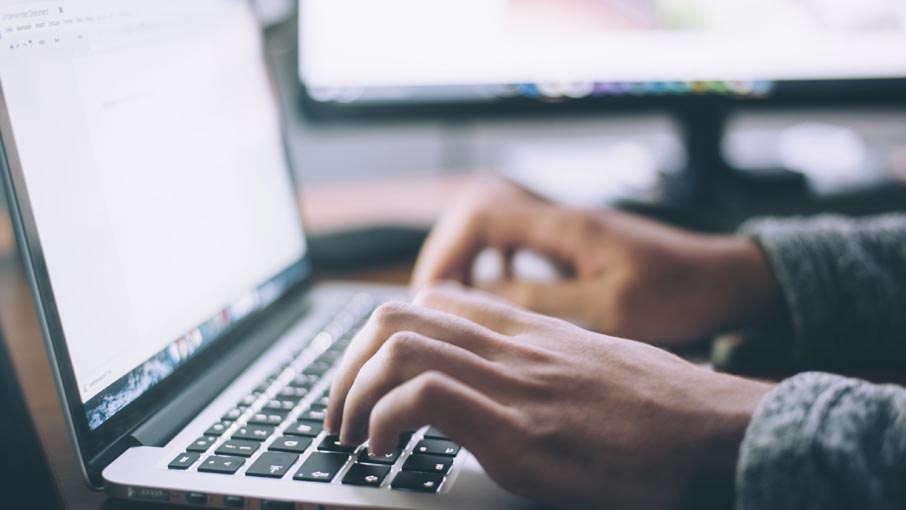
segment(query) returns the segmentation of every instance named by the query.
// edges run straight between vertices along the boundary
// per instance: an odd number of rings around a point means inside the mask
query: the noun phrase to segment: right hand
[[[706,236],[684,231],[617,210],[594,211],[560,207],[540,199],[504,181],[494,179],[470,191],[440,219],[422,249],[412,281],[416,290],[438,280],[454,280],[467,284],[475,257],[486,248],[495,248],[508,260],[517,249],[529,249],[544,255],[566,270],[568,278],[552,283],[520,281],[510,277],[483,288],[533,311],[568,319],[601,333],[663,344],[674,344],[696,341],[713,334],[755,324],[781,308],[782,298],[764,254],[752,240],[730,236]]]
[[[557,319],[531,313],[483,293],[450,286],[424,289],[412,304],[388,303],[381,306],[353,339],[341,361],[331,387],[324,427],[352,446],[368,439],[370,451],[377,455],[389,454],[396,448],[400,432],[433,424],[474,455],[490,476],[508,490],[531,499],[569,508],[673,508],[697,501],[700,486],[706,485],[708,500],[730,496],[741,442],[755,408],[772,386],[698,367],[672,354],[649,345],[593,333]]]

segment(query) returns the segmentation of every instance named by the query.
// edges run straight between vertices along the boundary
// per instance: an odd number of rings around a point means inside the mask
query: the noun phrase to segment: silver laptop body
[[[532,506],[497,487],[471,455],[437,431],[426,427],[403,437],[395,458],[370,459],[361,446],[350,452],[328,439],[320,426],[334,362],[375,306],[386,300],[405,298],[404,288],[313,283],[292,175],[288,166],[274,90],[267,76],[261,35],[251,8],[242,0],[87,0],[78,2],[16,2],[0,4],[0,164],[22,258],[31,286],[71,436],[87,482],[114,497],[218,508],[276,509],[371,508],[428,509],[527,508]]]

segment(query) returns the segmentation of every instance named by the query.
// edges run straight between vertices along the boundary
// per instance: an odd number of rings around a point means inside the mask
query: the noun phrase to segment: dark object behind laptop
[[[2,454],[0,454],[0,492],[2,499],[1,507],[12,509],[60,509],[64,507],[61,501],[56,480],[53,476],[29,413],[5,341],[0,337],[0,401],[4,409],[0,413],[0,441],[2,441]]]

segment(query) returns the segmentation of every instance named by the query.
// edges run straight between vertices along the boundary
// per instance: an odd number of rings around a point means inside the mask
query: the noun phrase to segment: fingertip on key
[[[393,445],[383,444],[386,441],[375,440],[372,437],[369,441],[369,452],[374,455],[379,457],[381,456],[388,455],[393,452]]]

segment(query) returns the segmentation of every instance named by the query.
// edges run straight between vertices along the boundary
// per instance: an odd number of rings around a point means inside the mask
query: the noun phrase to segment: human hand
[[[669,508],[686,499],[688,490],[699,478],[723,475],[730,485],[739,446],[755,406],[771,386],[700,368],[662,350],[645,344],[592,333],[564,321],[524,311],[487,294],[444,286],[421,291],[414,305],[397,303],[382,305],[350,345],[340,365],[330,393],[325,427],[349,445],[369,439],[369,449],[377,455],[389,453],[396,445],[398,433],[432,424],[473,453],[489,475],[505,488],[530,499],[572,508]]]
[[[440,219],[422,249],[413,278],[413,287],[418,289],[434,281],[449,279],[468,284],[473,261],[484,248],[495,248],[508,260],[517,249],[528,248],[550,258],[568,273],[563,281],[544,283],[515,280],[507,270],[505,280],[481,287],[530,310],[567,319],[599,332],[661,344],[674,344],[698,340],[717,333],[755,325],[782,309],[782,298],[763,252],[753,241],[739,237],[698,235],[619,211],[594,211],[565,208],[541,200],[501,180],[493,180],[473,189]]]

